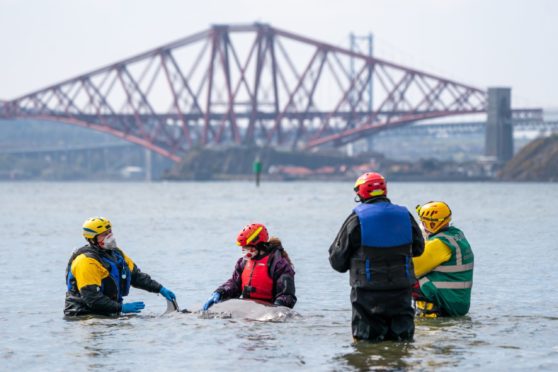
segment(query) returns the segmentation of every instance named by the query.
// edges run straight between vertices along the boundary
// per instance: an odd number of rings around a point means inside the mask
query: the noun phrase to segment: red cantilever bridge
[[[341,146],[380,130],[432,118],[486,112],[486,91],[471,86],[315,40],[263,24],[247,25],[220,25],[124,60],[0,104],[0,118],[22,118],[57,121],[105,132],[138,144],[176,161],[191,148],[223,144],[250,144],[308,149],[326,145]]]

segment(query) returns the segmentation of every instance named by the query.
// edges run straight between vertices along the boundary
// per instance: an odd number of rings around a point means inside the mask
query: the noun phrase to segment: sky
[[[558,108],[558,94],[554,93],[558,85],[558,1],[550,0],[212,0],[0,0],[0,100],[9,100],[46,86],[81,74],[208,28],[213,24],[264,22],[275,27],[348,48],[349,34],[366,35],[371,32],[374,36],[374,52],[377,57],[481,88],[497,86],[512,87],[513,107],[531,107]]]

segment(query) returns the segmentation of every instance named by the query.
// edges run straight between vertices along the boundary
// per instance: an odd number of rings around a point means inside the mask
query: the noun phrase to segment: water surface
[[[393,201],[414,210],[414,205],[439,198],[451,204],[455,225],[463,229],[474,250],[476,258],[471,313],[464,318],[416,321],[415,343],[351,344],[348,274],[340,274],[330,269],[326,251],[346,216],[355,205],[350,183],[303,183],[265,183],[259,189],[248,183],[0,183],[0,203],[3,213],[0,268],[1,295],[0,308],[0,370],[120,370],[125,371],[179,369],[242,370],[246,368],[281,370],[299,368],[312,370],[409,369],[558,369],[558,252],[556,238],[558,187],[553,184],[435,183],[389,183],[389,194]],[[63,320],[64,270],[72,250],[82,245],[81,224],[87,217],[101,214],[111,218],[118,243],[140,268],[176,293],[180,306],[195,309],[231,274],[240,250],[233,244],[238,230],[251,221],[265,222],[272,234],[280,237],[295,264],[298,302],[295,308],[303,317],[280,323],[245,322],[232,319],[202,319],[195,315],[159,317],[166,307],[161,296],[133,289],[128,301],[143,300],[147,307],[141,315],[116,319]]]

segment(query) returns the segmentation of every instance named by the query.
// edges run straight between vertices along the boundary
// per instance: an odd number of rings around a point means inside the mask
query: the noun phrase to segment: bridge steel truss
[[[292,33],[263,24],[247,25],[220,25],[127,59],[0,104],[0,118],[28,118],[58,121],[102,131],[141,145],[176,161],[189,150],[195,147],[229,144],[250,144],[307,149],[323,146],[341,146],[380,130],[432,118],[485,112],[486,94],[484,90]],[[372,80],[374,107],[370,110],[369,84]]]

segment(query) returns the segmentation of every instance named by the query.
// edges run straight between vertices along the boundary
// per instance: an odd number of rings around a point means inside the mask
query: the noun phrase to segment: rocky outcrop
[[[512,181],[535,181],[558,182],[558,135],[555,134],[549,137],[537,139],[527,145],[509,161],[501,171],[498,176],[499,180]]]

